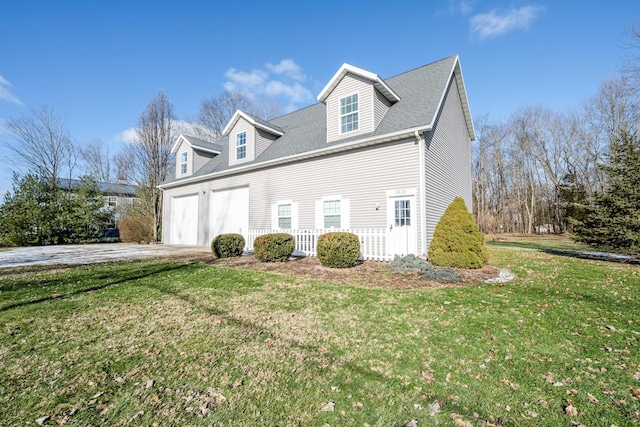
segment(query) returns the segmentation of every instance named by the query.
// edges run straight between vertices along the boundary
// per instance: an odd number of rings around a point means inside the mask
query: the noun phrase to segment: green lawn
[[[507,284],[444,287],[407,291],[370,289],[202,264],[162,261],[147,261],[79,267],[0,270],[0,417],[2,425],[52,425],[237,426],[242,425],[401,426],[415,418],[419,426],[448,425],[571,426],[573,421],[589,426],[640,425],[640,403],[631,390],[640,388],[640,269],[636,266],[582,260],[491,244],[492,264],[510,269],[519,278]],[[334,411],[321,410],[332,401]]]

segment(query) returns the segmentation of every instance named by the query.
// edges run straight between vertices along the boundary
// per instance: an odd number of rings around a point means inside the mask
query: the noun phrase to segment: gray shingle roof
[[[440,106],[439,104],[447,87],[457,57],[455,55],[384,80],[386,84],[398,94],[400,101],[392,105],[376,129],[372,132],[330,142],[327,142],[326,105],[319,103],[284,115],[267,122],[254,117],[256,121],[280,128],[285,133],[266,148],[255,160],[232,166],[228,165],[229,136],[219,138],[215,145],[220,147],[221,154],[216,156],[191,176],[176,180],[173,176],[163,183],[165,184],[184,179],[190,179],[255,163],[259,163],[329,147],[335,145],[375,136],[388,134],[397,131],[431,125]]]
[[[182,135],[192,147],[197,150],[199,148],[204,149],[210,151],[215,151],[220,152],[222,148],[220,145],[207,141],[192,136],[186,135]]]

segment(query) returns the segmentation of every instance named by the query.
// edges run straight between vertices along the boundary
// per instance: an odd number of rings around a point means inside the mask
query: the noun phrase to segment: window
[[[236,136],[236,160],[245,159],[246,157],[246,131],[244,132],[238,133]]]
[[[341,200],[325,200],[323,203],[324,227],[325,229],[332,228],[341,228]]]
[[[278,229],[292,229],[292,208],[291,210],[292,205],[289,203],[287,204],[279,204],[277,210],[278,208]]]
[[[340,111],[341,129],[341,133],[345,133],[357,130],[359,129],[358,124],[358,93],[340,99]]]
[[[107,200],[108,206],[115,207],[117,207],[117,197],[115,196],[108,196]]]
[[[395,200],[395,226],[411,226],[410,215],[410,200]]]
[[[181,174],[185,174],[187,173],[188,153],[186,152],[182,152],[180,155],[180,172]]]

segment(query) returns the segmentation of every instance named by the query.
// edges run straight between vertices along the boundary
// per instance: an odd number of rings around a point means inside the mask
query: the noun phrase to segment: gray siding
[[[327,122],[327,142],[334,141],[344,137],[349,137],[370,132],[374,130],[374,95],[375,89],[371,81],[352,74],[347,74],[334,89],[326,100]],[[359,130],[343,134],[340,133],[340,99],[353,94],[358,93],[358,106]]]
[[[255,156],[256,158],[278,137],[265,131],[260,129],[256,129],[255,142]]]
[[[211,191],[237,187],[250,186],[250,201],[249,228],[254,229],[272,229],[271,206],[279,200],[291,200],[299,205],[299,228],[315,228],[315,202],[324,196],[339,195],[350,202],[350,228],[386,228],[387,190],[417,188],[419,182],[418,147],[412,139],[357,150],[221,178],[206,182],[164,190],[165,203],[164,210],[165,243],[169,243],[170,198],[182,194],[199,193],[199,218],[198,245],[209,245],[209,199]],[[418,207],[422,204],[418,194]],[[420,230],[416,230],[419,241]],[[418,219],[421,212],[416,212]]]
[[[250,161],[255,159],[255,128],[247,121],[241,117],[229,133],[229,164],[230,166]],[[246,130],[246,158],[239,161],[236,160],[236,135]]]
[[[383,95],[379,91],[374,88],[374,125],[376,129],[382,120],[391,106],[391,102]]]
[[[197,171],[208,162],[211,158],[215,157],[215,154],[205,152],[197,150],[193,150],[193,171],[195,172]]]
[[[435,227],[446,209],[456,196],[460,196],[464,198],[468,208],[472,209],[471,186],[471,148],[470,137],[466,124],[458,89],[455,83],[455,79],[452,79],[439,114],[431,131],[425,134],[425,143],[426,193],[425,197],[427,215],[426,220],[427,242],[431,241]]]

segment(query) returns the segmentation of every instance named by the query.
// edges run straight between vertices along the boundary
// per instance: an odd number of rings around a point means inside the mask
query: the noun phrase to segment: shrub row
[[[344,232],[331,232],[318,236],[317,251],[319,260],[323,266],[335,268],[344,268],[353,266],[360,257],[360,240],[355,234]],[[287,233],[272,233],[257,237],[254,242],[254,255],[260,262],[284,262],[291,256],[295,248],[295,238]],[[221,258],[238,256],[242,254],[245,243],[244,238],[238,234],[221,234],[212,241],[211,246],[212,251],[216,257]]]

